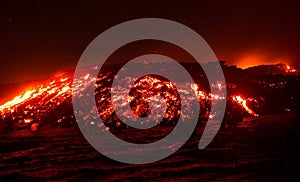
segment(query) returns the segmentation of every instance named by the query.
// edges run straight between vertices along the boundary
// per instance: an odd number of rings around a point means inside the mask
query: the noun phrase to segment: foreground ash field
[[[89,74],[83,74],[79,80],[73,80],[73,71],[67,71],[44,80],[29,82],[24,89],[10,98],[2,98],[3,102],[0,107],[0,128],[1,132],[0,153],[0,178],[9,180],[16,179],[41,180],[48,179],[59,180],[78,179],[111,180],[163,179],[184,180],[274,180],[299,179],[300,163],[299,149],[300,142],[299,129],[299,103],[300,83],[299,68],[282,64],[274,65],[263,65],[243,70],[233,66],[227,66],[221,62],[227,83],[218,82],[211,83],[211,87],[221,91],[227,87],[227,95],[214,95],[210,94],[209,86],[202,72],[193,72],[194,64],[185,64],[184,67],[190,71],[196,83],[181,83],[193,92],[186,91],[188,95],[195,94],[198,99],[189,102],[200,102],[201,110],[198,124],[194,133],[187,143],[173,155],[163,160],[154,163],[142,165],[131,165],[119,163],[111,160],[102,155],[90,146],[81,134],[77,126],[72,107],[72,93],[77,97],[83,97],[82,93],[89,84],[95,84],[95,96],[97,104],[98,115],[103,119],[104,125],[99,124],[96,117],[95,122],[85,123],[101,130],[109,130],[121,139],[135,143],[148,143],[161,139],[171,131],[176,123],[180,114],[184,113],[180,108],[180,98],[175,84],[165,78],[154,75],[150,75],[139,78],[124,78],[124,83],[136,80],[131,88],[128,101],[131,107],[131,111],[142,118],[162,107],[162,100],[166,103],[166,113],[162,116],[163,120],[155,127],[143,131],[129,127],[118,119],[113,109],[110,90],[117,66],[109,67],[98,75],[98,79],[90,79]],[[227,104],[225,116],[221,129],[211,144],[205,150],[199,150],[197,145],[208,118],[214,118],[217,113],[210,113],[211,100],[227,100]],[[150,100],[158,107],[151,110],[148,103],[150,97],[159,95],[164,99],[154,99]],[[129,94],[124,92],[114,99],[120,104],[124,102],[122,94]],[[7,85],[1,85],[2,90],[8,89]],[[92,117],[89,115],[82,115],[82,119]],[[72,87],[73,81],[77,87]]]

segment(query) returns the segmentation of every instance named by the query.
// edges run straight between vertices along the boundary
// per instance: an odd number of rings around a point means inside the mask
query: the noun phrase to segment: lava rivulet
[[[254,116],[258,116],[258,114],[256,113],[247,106],[247,100],[243,98],[239,95],[234,96],[232,97],[233,101],[237,102],[237,103],[243,107],[248,113]]]

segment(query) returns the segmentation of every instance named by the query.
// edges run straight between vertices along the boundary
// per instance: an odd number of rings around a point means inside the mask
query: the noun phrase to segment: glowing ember
[[[32,122],[32,119],[24,119],[25,124],[26,123],[28,123]]]
[[[194,83],[194,84],[191,85],[191,88],[194,90],[195,94],[199,100],[206,99],[207,99],[207,96],[204,91],[199,90],[199,86],[198,85]]]
[[[292,66],[286,65],[286,67],[285,71],[288,73],[295,73],[297,70],[296,69],[291,67]]]
[[[247,106],[247,101],[244,99],[239,95],[236,96],[234,96],[232,97],[233,101],[237,102],[237,103],[243,107],[248,113],[254,116],[260,116],[253,111]]]
[[[30,126],[32,127],[30,127],[33,132],[37,131],[39,128],[39,124],[35,123]]]

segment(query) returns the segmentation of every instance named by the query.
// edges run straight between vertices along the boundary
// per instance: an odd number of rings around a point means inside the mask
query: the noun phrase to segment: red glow
[[[259,51],[256,52],[247,54],[239,58],[236,62],[237,62],[236,65],[240,68],[245,69],[251,67],[253,67],[259,65],[267,65],[283,63],[286,64],[290,62],[290,59],[287,57],[279,57],[275,58]]]

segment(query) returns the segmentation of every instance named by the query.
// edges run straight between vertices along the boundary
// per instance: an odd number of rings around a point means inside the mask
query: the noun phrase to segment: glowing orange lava
[[[0,106],[0,113],[3,113],[13,111],[17,106],[25,103],[28,101],[38,97],[43,96],[42,99],[47,97],[49,100],[53,100],[58,97],[67,93],[71,93],[71,87],[70,89],[71,83],[71,79],[69,78],[58,78],[60,81],[60,83],[55,80],[51,80],[44,84],[39,86],[32,87],[28,89],[22,94],[17,96],[13,99],[7,102]]]
[[[247,105],[247,100],[246,100],[239,95],[234,96],[232,97],[233,101],[234,101],[244,108],[248,113],[254,116],[259,116],[259,115],[250,109]]]
[[[295,73],[297,70],[294,68],[288,65],[286,65],[286,67],[285,71],[288,73]]]
[[[41,85],[29,87],[24,93],[17,96],[13,99],[0,106],[0,119],[7,121],[22,121],[23,123],[30,124],[38,123],[51,116],[52,120],[60,124],[65,121],[69,121],[75,119],[72,111],[68,110],[67,114],[63,109],[61,112],[61,105],[66,109],[72,109],[72,93],[79,98],[84,97],[86,93],[85,89],[92,84],[95,85],[95,97],[97,101],[97,106],[98,114],[103,120],[115,124],[115,126],[120,126],[120,122],[117,118],[113,107],[112,100],[121,106],[126,102],[130,104],[132,110],[126,111],[120,110],[119,112],[126,116],[129,112],[133,112],[138,116],[146,116],[151,113],[155,113],[166,106],[165,114],[161,116],[156,117],[163,118],[167,121],[172,121],[181,115],[184,120],[192,116],[184,115],[191,109],[188,107],[180,109],[180,97],[175,84],[168,80],[165,80],[159,77],[150,76],[146,76],[139,79],[130,77],[127,77],[122,80],[125,84],[133,83],[129,95],[124,86],[118,86],[119,92],[115,97],[111,98],[111,90],[109,83],[113,78],[113,74],[110,72],[106,74],[102,74],[97,78],[91,78],[89,74],[84,74],[77,80],[73,80],[71,75],[61,74],[44,82]],[[214,95],[203,90],[198,83],[176,83],[184,85],[180,91],[188,101],[188,103],[196,102],[200,102],[202,109],[206,111],[204,114],[213,119],[219,113],[210,113],[208,107],[212,100],[220,101],[226,100],[226,96],[222,95],[217,92]],[[247,104],[247,100],[242,98],[240,95],[232,96],[233,101],[237,103],[250,114],[257,116],[259,115],[250,109]],[[216,82],[210,86],[218,91],[221,91],[226,88],[226,83]],[[88,123],[100,127],[104,127],[97,122],[97,118],[91,114],[81,116],[85,120],[92,117],[93,122]],[[148,103],[154,104],[150,111]],[[195,100],[192,94],[196,95],[199,100]],[[72,81],[76,87],[72,88]],[[155,96],[160,95],[160,97]]]

